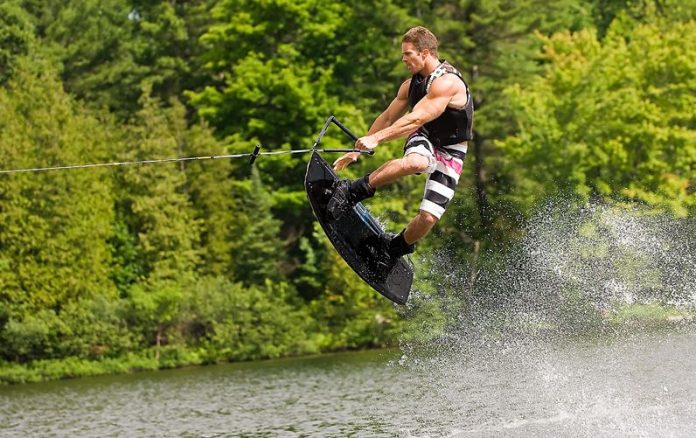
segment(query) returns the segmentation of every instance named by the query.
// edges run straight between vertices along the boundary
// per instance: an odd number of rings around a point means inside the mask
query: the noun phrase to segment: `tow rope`
[[[249,157],[249,165],[253,164],[258,156],[271,155],[294,154],[313,152],[327,153],[354,152],[371,155],[375,152],[371,150],[347,149],[318,149],[319,144],[331,123],[335,124],[355,142],[358,138],[332,115],[331,115],[325,123],[319,135],[312,148],[304,149],[295,149],[276,151],[267,151],[261,152],[261,145],[257,145],[251,153],[226,154],[185,157],[180,157],[157,159],[112,162],[41,167],[10,169],[0,170],[0,174],[10,174],[40,172],[49,171],[123,166],[181,162],[224,159],[229,159]]]

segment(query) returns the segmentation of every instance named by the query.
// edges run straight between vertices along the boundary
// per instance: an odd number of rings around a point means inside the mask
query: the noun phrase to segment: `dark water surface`
[[[215,366],[119,376],[93,378],[0,388],[0,436],[399,436],[462,437],[515,436],[652,436],[692,437],[696,432],[696,332],[690,331],[628,336],[612,339],[515,346],[489,346],[463,356],[429,358],[401,357],[399,351],[378,351],[349,353],[310,358]]]

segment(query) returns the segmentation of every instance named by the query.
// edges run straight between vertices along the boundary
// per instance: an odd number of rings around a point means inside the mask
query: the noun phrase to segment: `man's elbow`
[[[380,115],[377,120],[384,126],[391,126],[396,121],[387,110],[381,114]]]
[[[444,107],[441,111],[439,108],[428,108],[426,109],[418,110],[413,112],[409,115],[411,119],[413,124],[418,128],[434,120],[438,117],[444,113]]]
[[[412,114],[409,118],[410,124],[414,126],[412,127],[418,128],[422,127],[428,121],[426,117],[424,115],[418,114]]]

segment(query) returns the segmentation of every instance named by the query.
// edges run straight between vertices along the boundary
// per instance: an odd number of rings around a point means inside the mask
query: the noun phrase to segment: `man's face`
[[[425,64],[425,60],[429,52],[427,49],[421,52],[419,52],[413,43],[405,42],[402,45],[402,60],[405,64],[411,74],[417,74],[424,68]]]

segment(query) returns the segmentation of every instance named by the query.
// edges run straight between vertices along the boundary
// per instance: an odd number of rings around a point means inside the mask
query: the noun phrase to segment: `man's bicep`
[[[420,100],[413,109],[413,113],[417,113],[418,117],[423,119],[424,124],[436,118],[444,112],[456,93],[456,86],[450,81],[445,81],[441,77],[439,81],[435,81],[424,98]]]
[[[386,111],[387,118],[393,123],[395,121],[406,113],[408,109],[408,91],[410,83],[410,79],[401,84],[396,97],[392,101]]]
[[[437,96],[428,94],[415,105],[412,114],[418,118],[423,124],[433,120],[443,113],[447,107],[451,98],[446,96]]]
[[[394,108],[397,118],[405,114],[408,109],[409,104],[408,93],[410,88],[411,78],[402,83],[397,93],[396,97],[393,101]]]
[[[401,99],[397,96],[390,104],[387,109],[388,117],[390,120],[394,121],[400,117],[405,114],[408,109],[408,99]]]

